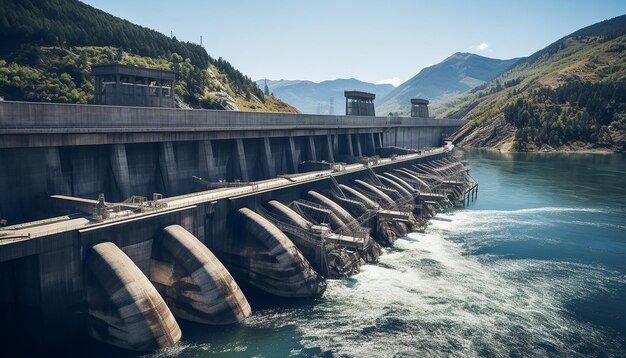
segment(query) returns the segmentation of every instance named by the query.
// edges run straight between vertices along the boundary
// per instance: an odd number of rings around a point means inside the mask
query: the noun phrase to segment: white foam
[[[395,354],[463,356],[476,356],[491,354],[496,356],[521,355],[548,355],[557,351],[559,355],[577,355],[576,350],[580,336],[599,346],[615,347],[593,328],[570,319],[565,303],[574,297],[580,298],[608,287],[617,280],[623,284],[623,275],[597,267],[573,263],[533,260],[503,260],[484,255],[467,255],[463,244],[444,239],[451,229],[460,232],[477,232],[482,225],[493,225],[494,221],[507,226],[507,219],[520,214],[520,210],[509,212],[459,211],[453,214],[443,215],[444,220],[434,220],[425,234],[410,234],[409,238],[396,241],[396,249],[381,257],[381,266],[367,265],[355,278],[359,284],[350,287],[340,280],[330,281],[325,303],[315,307],[314,314],[291,320],[304,335],[303,343],[307,346],[354,356],[391,356]],[[524,209],[525,214],[582,210],[561,208]]]

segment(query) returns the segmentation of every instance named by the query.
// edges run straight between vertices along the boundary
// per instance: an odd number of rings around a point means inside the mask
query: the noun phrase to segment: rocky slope
[[[503,115],[490,118],[479,126],[468,124],[456,133],[454,137],[454,143],[461,147],[480,148],[490,148],[505,151],[514,151],[513,145],[515,134],[515,127],[506,121]]]

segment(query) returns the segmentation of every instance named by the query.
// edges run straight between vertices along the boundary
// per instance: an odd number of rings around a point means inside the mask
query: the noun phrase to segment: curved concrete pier
[[[323,206],[327,207],[345,223],[349,225],[355,222],[354,217],[344,209],[332,200],[321,194],[315,191],[308,191],[308,196],[313,202]]]
[[[179,225],[172,225],[165,228],[161,236],[155,240],[150,268],[150,279],[161,294],[175,316],[179,318],[206,324],[228,324],[240,322],[251,314],[251,309],[249,304],[238,285],[228,271],[209,249],[192,234]]]
[[[426,191],[430,190],[430,185],[416,175],[416,173],[410,171],[404,168],[394,170],[397,171],[395,172],[401,175],[409,178],[413,180],[421,185],[421,188],[417,188]]]
[[[314,221],[318,223],[325,223],[329,224],[332,230],[334,231],[343,229],[347,227],[347,223],[342,220],[330,209],[311,202],[296,201],[299,208],[309,217]]]
[[[412,194],[401,185],[392,180],[391,179],[381,175],[376,175],[378,179],[379,178],[383,184],[395,190],[400,193],[403,197],[407,198],[412,198]]]
[[[338,276],[343,263],[337,267],[336,262],[330,262],[329,258],[330,254],[322,237],[321,232],[317,232],[313,229],[314,224],[287,206],[275,200],[272,200],[267,203],[267,207],[271,213],[288,225],[291,225],[293,228],[284,232],[288,237],[297,247],[310,264],[314,267],[316,271],[326,276]]]
[[[386,211],[377,203],[365,195],[362,191],[365,191],[374,196],[379,196],[375,191],[367,190],[363,187],[359,189],[355,189],[340,183],[339,187],[346,195],[360,202],[370,210],[375,210],[377,214],[373,221],[371,221],[370,225],[372,229],[372,233],[373,239],[383,245],[388,246],[392,245],[397,238],[404,235],[408,232],[408,228],[404,223],[387,219],[383,213]],[[380,190],[382,202],[390,203],[383,197],[387,195]],[[362,183],[371,186],[372,190],[378,190],[377,188],[365,182]],[[389,198],[394,204],[393,199]],[[383,251],[378,248],[379,252]]]
[[[242,221],[244,232],[251,240],[245,251],[237,269],[245,276],[250,284],[266,292],[283,297],[318,297],[322,295],[326,288],[325,280],[315,271],[289,238],[270,222],[262,216],[247,208],[241,208],[237,211]]]
[[[360,224],[356,222],[355,218],[345,209],[334,201],[325,196],[314,191],[309,191],[307,194],[313,201],[328,208],[347,225],[348,233],[352,230],[356,230],[361,229]],[[368,235],[366,235],[363,249],[359,249],[359,254],[365,262],[376,262],[382,251],[379,245]]]
[[[335,240],[339,237],[335,234],[316,232],[316,236],[320,240],[316,246],[315,250],[311,250],[311,245],[310,240],[304,240],[289,234],[288,235],[301,251],[308,260],[312,264],[317,268],[327,268],[319,271],[330,277],[338,277],[347,276],[359,272],[359,268],[363,261],[368,262],[376,262],[382,251],[379,245],[369,237],[364,237],[362,246],[356,246],[352,243],[341,242],[341,240]],[[312,228],[313,223],[288,207],[275,201],[270,201],[269,203],[271,210],[287,218],[291,223],[305,229],[309,224],[307,231],[312,232],[316,231]],[[328,214],[323,216],[326,222],[318,221],[318,224],[327,224],[331,223],[330,227],[335,226],[341,229],[345,228],[346,224],[336,216],[332,210],[328,209],[322,209]],[[320,226],[317,226],[316,230],[320,230]],[[321,221],[322,216],[319,217]]]
[[[348,196],[352,198],[361,202],[369,209],[375,210],[376,209],[380,209],[380,206],[375,202],[369,198],[359,191],[348,186],[343,184],[339,184],[339,188]]]
[[[267,203],[269,208],[273,212],[281,215],[286,218],[294,225],[304,230],[309,230],[314,225],[309,221],[307,220],[287,206],[275,200],[272,200]]]
[[[395,207],[395,201],[385,193],[379,189],[372,185],[366,182],[356,179],[355,183],[365,190],[378,197],[391,207]]]
[[[124,252],[113,243],[106,242],[94,246],[86,262],[86,285],[89,320],[89,333],[97,340],[126,349],[141,351],[149,351],[173,345],[181,339],[181,331],[174,317],[164,301],[149,280]]]
[[[391,173],[387,172],[386,171],[383,175],[388,178],[394,181],[398,184],[405,188],[409,193],[415,193],[416,189],[414,188],[408,183],[403,179]]]
[[[360,218],[364,215],[366,215],[368,211],[368,207],[360,201],[355,199],[350,198],[347,196],[341,196],[334,194],[331,200],[348,212],[353,217],[358,220]]]

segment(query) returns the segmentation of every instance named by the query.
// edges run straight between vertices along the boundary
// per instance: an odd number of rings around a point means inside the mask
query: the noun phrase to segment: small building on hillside
[[[175,82],[175,73],[171,71],[129,66],[118,64],[105,64],[103,65],[92,65],[92,73],[95,77],[96,82],[95,95],[95,103],[103,105],[130,106],[175,108],[174,96]]]

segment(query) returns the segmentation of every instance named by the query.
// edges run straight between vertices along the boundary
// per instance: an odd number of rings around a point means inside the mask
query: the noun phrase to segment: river
[[[183,339],[177,346],[154,353],[149,357],[232,357],[345,356],[362,357],[423,356],[600,356],[626,356],[626,156],[618,154],[511,154],[478,151],[461,153],[471,165],[473,177],[480,183],[478,198],[467,206],[438,214],[423,233],[414,233],[398,240],[393,248],[386,249],[378,265],[366,265],[358,275],[342,280],[330,280],[324,298],[314,301],[256,300],[253,315],[242,324],[228,327],[208,327],[182,322]],[[97,351],[106,356],[129,354],[92,343],[78,350],[91,355]]]

